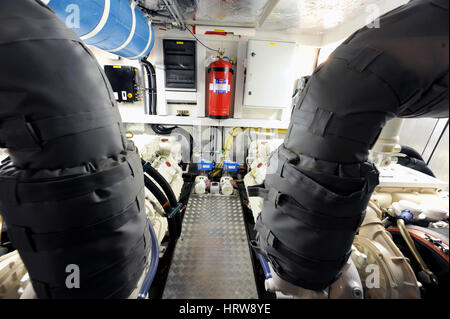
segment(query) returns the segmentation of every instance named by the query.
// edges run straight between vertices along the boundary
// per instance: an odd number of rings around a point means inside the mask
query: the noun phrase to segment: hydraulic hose
[[[400,153],[404,154],[411,158],[414,158],[423,162],[424,162],[424,160],[421,155],[415,149],[411,147],[402,145]]]
[[[178,203],[175,195],[170,185],[160,173],[154,168],[150,165],[146,165],[143,170],[152,177],[161,187],[166,195],[169,202],[172,207],[176,207]],[[143,161],[143,164],[145,164],[145,161]]]
[[[160,173],[154,168],[150,165],[144,165],[147,163],[142,159],[142,163],[144,166],[144,171],[151,176],[162,189],[167,197],[171,207],[176,208],[178,204],[176,197],[170,185]],[[175,219],[176,228],[177,230],[175,234],[175,239],[178,239],[181,234],[182,222],[180,213],[176,213],[174,217],[169,219]]]
[[[160,204],[167,215],[170,215],[172,211],[172,208],[169,202],[164,194],[160,189],[149,177],[144,175],[144,183],[147,189],[149,189],[152,194],[153,194]]]
[[[71,30],[41,0],[0,1],[0,105],[0,147],[9,149],[10,158],[0,163],[0,210],[8,227],[8,234],[14,246],[19,252],[29,273],[32,285],[38,298],[59,299],[81,299],[127,298],[134,291],[145,268],[150,250],[150,234],[146,225],[144,182],[142,166],[136,147],[126,138],[114,95],[106,76],[94,57],[75,32]],[[67,284],[69,274],[66,269],[75,269],[73,286]],[[87,5],[94,1],[84,1]]]
[[[409,157],[399,157],[397,161],[400,165],[419,171],[430,176],[435,177],[435,175],[431,169],[427,166],[425,162],[415,158]]]
[[[151,222],[149,218],[147,218],[148,225],[152,243],[151,248],[152,246],[151,253],[151,264],[148,272],[146,275],[137,299],[145,299],[148,294],[157,270],[159,261],[159,250],[158,239],[156,235]]]
[[[354,237],[362,221],[371,195],[379,181],[379,174],[375,165],[368,160],[369,151],[375,143],[386,121],[394,117],[448,117],[449,47],[448,0],[414,0],[380,17],[380,28],[365,27],[357,31],[332,53],[328,60],[315,70],[292,113],[291,122],[284,144],[271,155],[265,183],[259,190],[260,196],[265,198],[262,212],[256,223],[256,229],[259,233],[259,249],[268,259],[278,276],[289,283],[309,290],[324,290],[339,278],[350,255]]]
[[[272,277],[269,265],[267,261],[265,259],[261,254],[258,254],[258,258],[259,260],[265,275],[266,280],[267,279],[272,278]]]
[[[172,212],[172,207],[164,194],[161,190],[148,176],[144,175],[144,182],[146,187],[155,197],[163,208],[164,211],[167,216],[170,216]],[[167,218],[168,224],[169,235],[171,239],[176,239],[178,235],[178,230],[177,221],[172,218]]]

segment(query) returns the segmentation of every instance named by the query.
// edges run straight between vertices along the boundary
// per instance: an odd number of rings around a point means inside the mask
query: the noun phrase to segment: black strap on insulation
[[[42,182],[23,182],[19,181],[13,177],[0,177],[0,187],[3,191],[0,195],[0,200],[7,203],[26,203],[59,200],[69,198],[88,193],[92,191],[106,187],[118,182],[133,174],[140,166],[140,158],[138,154],[132,154],[130,158],[119,165],[112,168],[88,175],[86,175],[54,181]]]

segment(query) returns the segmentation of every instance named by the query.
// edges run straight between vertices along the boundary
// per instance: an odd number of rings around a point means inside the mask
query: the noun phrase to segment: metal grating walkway
[[[248,244],[240,200],[237,196],[229,197],[209,195],[198,195],[192,194],[189,200],[184,219],[182,233],[175,250],[162,299],[257,299],[258,297],[253,271],[250,252]]]

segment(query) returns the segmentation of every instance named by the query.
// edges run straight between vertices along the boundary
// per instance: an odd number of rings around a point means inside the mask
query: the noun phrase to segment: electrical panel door
[[[278,42],[254,40],[249,40],[247,52],[247,66],[244,95],[244,106],[249,107],[280,108],[285,108],[291,106],[295,79],[295,75],[294,71],[295,65],[294,61],[296,49],[296,44],[289,42]]]

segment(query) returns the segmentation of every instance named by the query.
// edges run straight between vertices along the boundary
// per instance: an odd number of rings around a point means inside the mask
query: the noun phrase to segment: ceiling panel
[[[269,0],[194,0],[180,0],[180,5],[183,11],[184,18],[188,21],[195,21],[199,23],[214,25],[220,24],[239,25],[245,26],[246,25],[255,26],[263,12]]]
[[[327,31],[336,27],[344,22],[362,14],[369,16],[370,11],[365,11],[372,9],[368,6],[382,1],[379,0],[281,0],[272,12],[263,28],[267,30],[291,32],[294,33],[302,33],[315,34]]]
[[[262,30],[279,31],[301,34],[319,34],[328,31],[357,16],[363,14],[369,15],[368,8],[370,9],[369,5],[383,2],[383,0],[280,0],[277,6],[275,7],[263,26]],[[178,0],[183,13],[184,19],[189,23],[216,25],[245,26],[256,27],[270,0]]]

